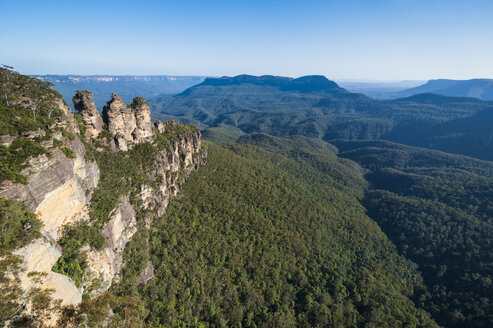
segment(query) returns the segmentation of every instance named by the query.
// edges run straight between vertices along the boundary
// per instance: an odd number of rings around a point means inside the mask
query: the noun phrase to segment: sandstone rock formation
[[[92,221],[89,212],[93,192],[98,186],[100,171],[96,161],[86,159],[87,151],[99,152],[108,150],[94,147],[90,138],[96,138],[103,130],[104,120],[119,150],[126,151],[138,143],[154,142],[155,135],[150,116],[149,106],[143,98],[135,98],[131,105],[126,105],[115,93],[105,107],[101,116],[94,105],[91,93],[86,91],[78,91],[73,100],[87,131],[84,143],[75,135],[81,134],[72,112],[60,98],[54,102],[64,113],[50,126],[51,132],[40,144],[47,149],[47,153],[27,160],[25,169],[19,172],[27,177],[27,184],[15,183],[6,179],[0,185],[0,197],[21,200],[42,222],[41,237],[12,252],[23,259],[22,267],[24,271],[19,275],[21,287],[26,294],[37,287],[53,289],[53,298],[60,300],[62,305],[76,305],[81,302],[83,292],[87,290],[96,278],[100,286],[89,291],[91,296],[96,296],[110,288],[112,283],[117,282],[121,270],[125,265],[123,254],[128,243],[139,229],[149,228],[152,223],[152,216],[164,214],[170,198],[177,194],[188,175],[206,161],[207,153],[201,147],[200,132],[191,130],[183,135],[171,135],[170,142],[163,147],[157,147],[152,163],[144,170],[151,183],[136,185],[130,193],[122,196],[116,206],[110,213],[102,228],[102,232],[107,244],[101,249],[97,250],[85,245],[83,249],[87,255],[87,267],[79,289],[68,276],[50,271],[64,251],[58,243],[64,235],[64,230],[67,226],[86,222],[90,225]],[[139,284],[143,284],[153,277],[153,266],[149,261],[139,277]],[[172,121],[162,123],[157,121],[156,126],[160,133],[167,133],[179,123]],[[150,214],[139,227],[136,213],[145,208]],[[0,135],[2,144],[9,144],[14,139]],[[38,134],[37,130],[24,136],[29,138]],[[33,271],[39,273],[35,282],[32,277]],[[54,321],[43,324],[55,325]],[[138,201],[132,204],[135,195]],[[56,313],[51,318],[56,321]]]
[[[140,97],[135,97],[130,107],[134,110],[136,122],[136,127],[132,134],[135,142],[147,142],[152,141],[154,134],[152,128],[152,124],[150,114],[150,109],[148,104],[145,99]]]
[[[88,268],[87,281],[99,280],[99,288],[91,292],[94,294],[99,294],[109,289],[113,280],[119,273],[123,264],[123,259],[122,255],[126,245],[131,238],[137,231],[136,213],[127,196],[120,197],[120,204],[114,209],[110,215],[111,219],[103,228],[102,232],[107,242],[106,247],[100,250],[92,250],[88,247],[86,247],[88,263]]]
[[[82,296],[82,290],[76,287],[72,280],[68,277],[51,271],[51,269],[61,255],[62,250],[56,242],[59,238],[65,225],[88,219],[88,206],[92,189],[96,188],[99,178],[99,169],[95,162],[87,162],[85,158],[86,150],[81,141],[77,137],[72,140],[67,139],[63,142],[74,152],[74,158],[67,158],[59,148],[50,149],[50,156],[42,155],[28,161],[28,167],[22,173],[28,176],[28,184],[22,184],[5,181],[0,185],[0,196],[23,201],[26,206],[34,212],[43,225],[41,231],[42,237],[22,248],[18,249],[13,253],[24,257],[22,266],[25,271],[19,276],[23,290],[27,293],[38,285],[28,273],[35,271],[44,275],[39,287],[54,289],[53,298],[62,300],[62,305],[74,305],[80,303]],[[62,127],[67,131],[75,134],[79,132],[71,110],[60,100],[58,104],[59,108],[63,110],[63,116],[56,122],[54,127]]]
[[[166,127],[169,126],[175,127],[176,126],[180,123],[174,120],[169,120],[164,123],[162,121],[158,120],[154,123],[154,124],[160,134],[166,132]]]
[[[151,123],[149,106],[143,98],[138,97],[134,98],[133,103],[129,106],[123,103],[121,98],[117,94],[113,93],[111,99],[103,109],[103,117],[104,121],[108,126],[108,130],[112,135],[119,150],[126,151],[135,144],[152,141],[154,134]]]
[[[94,103],[91,92],[83,90],[78,90],[76,94],[73,98],[74,107],[78,112],[82,120],[86,127],[88,135],[93,138],[96,138],[103,129],[103,120]]]
[[[165,125],[162,121],[158,120],[154,123],[154,124],[157,129],[159,133],[164,133],[165,131]]]

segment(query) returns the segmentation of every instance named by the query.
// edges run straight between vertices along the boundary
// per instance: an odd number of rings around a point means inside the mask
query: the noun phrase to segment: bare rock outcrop
[[[74,107],[78,112],[86,128],[88,135],[93,138],[96,138],[103,129],[103,120],[94,103],[91,92],[83,90],[78,90],[72,100],[73,100]]]
[[[119,150],[125,151],[131,148],[135,144],[152,141],[154,136],[151,123],[149,106],[143,98],[136,97],[131,105],[126,105],[118,95],[113,92],[111,100],[103,107],[103,117],[104,121],[108,126],[108,130],[112,135]]]
[[[61,250],[55,242],[46,236],[38,239],[22,248],[17,249],[14,254],[20,256],[23,260],[23,270],[19,276],[21,287],[25,293],[29,293],[34,288],[39,287],[37,282],[33,279],[32,274],[34,272],[43,274],[41,287],[45,289],[53,290],[51,297],[55,300],[60,300],[62,305],[76,305],[80,303],[82,299],[82,288],[77,288],[72,280],[67,276],[51,271],[52,266],[62,254]]]
[[[153,180],[162,181],[162,183],[158,185],[156,190],[151,191],[147,185],[143,187],[139,195],[145,208],[149,208],[157,211],[157,215],[160,216],[164,214],[170,198],[178,193],[189,174],[207,161],[207,152],[201,148],[201,135],[198,130],[196,133],[182,136],[177,140],[173,141],[171,145],[158,153],[154,162],[148,172],[149,177]]]
[[[163,123],[162,121],[158,120],[156,120],[154,124],[159,133],[165,133],[167,129],[168,126],[173,127],[174,127],[180,124],[180,123],[174,120],[169,120]]]
[[[134,110],[136,122],[136,127],[132,134],[134,138],[135,142],[147,142],[152,141],[154,134],[152,128],[152,124],[150,114],[150,109],[148,104],[145,99],[140,97],[135,97],[130,107]]]
[[[27,301],[18,310],[29,315],[33,313],[32,302],[29,298],[33,291],[46,289],[62,305],[78,305],[82,300],[82,293],[87,292],[89,296],[97,296],[119,281],[122,268],[126,265],[123,254],[128,244],[139,230],[149,228],[154,217],[164,214],[170,198],[177,194],[188,175],[206,161],[207,152],[201,148],[200,132],[192,127],[177,127],[178,123],[173,121],[156,123],[157,130],[151,122],[149,104],[142,98],[135,98],[132,104],[127,105],[114,93],[100,116],[88,91],[78,91],[72,100],[86,128],[85,138],[80,138],[80,130],[73,114],[59,94],[54,94],[49,104],[51,109],[58,110],[48,126],[23,132],[17,136],[0,136],[0,144],[8,147],[17,137],[29,139],[44,149],[42,153],[23,159],[25,167],[20,171],[23,183],[5,180],[0,183],[0,196],[21,201],[41,222],[40,237],[10,251],[22,260],[18,281]],[[131,190],[121,197],[113,210],[99,222],[89,216],[94,190],[98,187],[100,171],[94,158],[98,159],[101,152],[130,149],[136,144],[145,142],[154,143],[150,148],[154,150],[139,173],[145,183],[132,181],[130,177],[125,177],[131,184]],[[86,225],[93,226],[96,222],[107,243],[99,250],[87,244],[79,244],[86,257],[82,278],[77,275],[77,284],[69,277],[51,270],[67,249],[65,243],[59,241],[63,238],[79,238],[65,233],[70,226]],[[144,284],[153,277],[153,264],[148,261],[145,268],[141,268],[138,284]],[[40,318],[42,326],[55,326],[59,312],[54,307],[47,318]],[[20,97],[24,102],[16,105],[25,110],[38,100],[31,93]],[[101,137],[106,125],[113,138],[105,147],[98,144],[105,143],[105,138],[94,142],[91,138]],[[165,134],[155,140],[155,130]],[[64,257],[60,263],[70,264],[71,260]],[[101,192],[113,192],[102,188]]]
[[[154,267],[151,261],[148,261],[146,266],[137,279],[137,284],[140,285],[145,284],[149,281],[154,278]]]

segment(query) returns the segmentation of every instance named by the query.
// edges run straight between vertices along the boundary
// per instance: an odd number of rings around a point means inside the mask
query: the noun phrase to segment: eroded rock
[[[93,138],[96,138],[103,129],[103,120],[94,103],[91,92],[83,90],[78,90],[76,94],[73,98],[74,107],[78,112],[86,128],[88,135]]]
[[[112,135],[119,150],[125,151],[133,147],[134,144],[145,142],[149,142],[153,140],[154,134],[150,117],[150,111],[149,106],[143,98],[139,97],[134,98],[133,103],[129,105],[124,104],[122,100],[118,95],[113,93],[111,99],[103,109],[103,117],[104,121],[108,126],[108,130]]]

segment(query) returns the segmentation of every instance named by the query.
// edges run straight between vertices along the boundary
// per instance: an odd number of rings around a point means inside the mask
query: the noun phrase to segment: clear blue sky
[[[0,64],[8,64],[25,74],[137,74],[202,75],[270,74],[292,76],[322,74],[332,79],[364,79],[383,80],[493,77],[493,1],[486,0],[368,1],[316,1],[304,0],[224,1],[206,0],[142,1],[0,0]]]

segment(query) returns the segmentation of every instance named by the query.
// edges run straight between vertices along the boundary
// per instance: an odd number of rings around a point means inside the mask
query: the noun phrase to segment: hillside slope
[[[200,149],[200,133],[196,127],[180,125],[176,122],[151,124],[149,107],[143,98],[135,97],[132,104],[126,106],[115,93],[107,105],[104,118],[98,113],[89,91],[79,91],[73,99],[79,112],[76,116],[65,103],[59,93],[50,88],[50,84],[3,68],[0,71],[0,85],[4,94],[0,101],[0,276],[0,325],[10,327],[69,327],[85,325],[99,327],[105,325],[118,327],[127,322],[139,319],[143,311],[135,297],[118,297],[108,291],[119,283],[129,283],[128,272],[132,268],[135,279],[146,270],[147,261],[130,263],[124,258],[128,248],[135,244],[141,235],[145,235],[154,216],[163,215],[170,198],[178,193],[187,176],[205,162],[207,154]],[[77,318],[77,310],[89,306],[92,312],[103,311],[103,316]],[[137,306],[137,311],[131,312],[132,306]]]
[[[369,216],[375,220],[386,234],[397,246],[400,253],[419,265],[427,291],[420,295],[418,304],[431,313],[438,323],[448,327],[489,327],[493,325],[493,305],[491,298],[493,287],[491,280],[493,273],[492,235],[493,231],[493,163],[456,155],[384,142],[360,141],[333,141],[339,149],[339,156],[353,160],[369,170],[366,177],[370,184],[370,192],[366,194],[364,202]]]
[[[420,288],[420,278],[412,265],[396,254],[394,247],[376,225],[366,215],[358,200],[362,196],[365,184],[358,167],[349,161],[338,159],[329,145],[305,138],[281,139],[263,135],[253,135],[241,139],[241,143],[221,147],[208,143],[208,165],[191,175],[180,196],[170,202],[167,213],[151,229],[151,260],[156,268],[156,277],[140,291],[150,310],[147,320],[155,326],[192,325],[214,326],[279,327],[344,326],[364,325],[381,327],[400,326],[434,326],[433,322],[409,300],[415,290]]]

